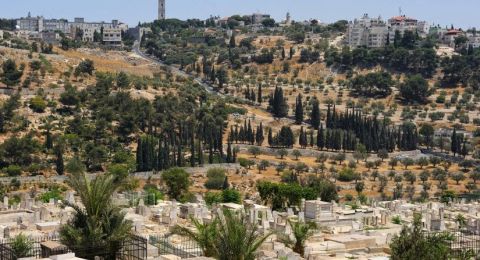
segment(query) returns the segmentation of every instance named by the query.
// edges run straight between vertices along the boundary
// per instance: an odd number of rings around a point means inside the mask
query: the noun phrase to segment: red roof
[[[449,30],[448,30],[446,34],[447,35],[454,35],[461,34],[462,32],[461,30],[453,29]]]
[[[412,21],[416,21],[418,20],[413,18],[407,17],[404,15],[400,16],[395,16],[390,19],[390,20],[394,20],[398,22],[408,20]]]

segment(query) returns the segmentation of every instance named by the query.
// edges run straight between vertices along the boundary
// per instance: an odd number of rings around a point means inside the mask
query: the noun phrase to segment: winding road
[[[159,65],[167,67],[175,74],[183,77],[192,78],[194,82],[195,82],[202,86],[207,92],[211,94],[223,96],[222,94],[215,91],[213,86],[207,83],[200,78],[199,77],[195,77],[181,70],[174,66],[165,64],[165,63],[141,51],[140,47],[140,43],[136,40],[135,42],[132,49],[134,53],[143,58]]]

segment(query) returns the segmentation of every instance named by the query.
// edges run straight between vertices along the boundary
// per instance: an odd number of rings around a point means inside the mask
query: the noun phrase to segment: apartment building
[[[356,19],[348,24],[347,33],[347,41],[348,45],[352,48],[363,46],[370,48],[381,47],[385,45],[387,40],[388,31],[388,27],[386,23],[380,17],[376,18],[372,18],[367,15],[369,14],[364,14],[360,19]]]
[[[27,17],[24,17],[17,19],[16,24],[17,22],[17,29],[21,31],[27,31],[38,32],[42,30],[43,18],[44,17],[32,17],[30,12],[29,12]]]
[[[360,19],[356,19],[352,22],[349,23],[347,31],[347,36],[346,40],[348,45],[352,48],[363,46],[370,48],[376,48],[385,46],[389,38],[390,39],[394,39],[397,30],[402,36],[405,31],[413,31],[419,34],[420,37],[427,37],[429,30],[428,22],[420,21],[403,15],[390,18],[386,23],[381,17],[375,18],[371,18],[366,13]]]
[[[397,16],[393,17],[388,20],[389,31],[389,35],[390,39],[394,39],[396,31],[399,31],[402,37],[405,31],[412,31],[417,33],[421,37],[426,37],[429,31],[429,27],[427,22],[423,21],[418,21],[417,19],[408,17],[404,15],[400,15],[402,16]]]
[[[112,46],[120,46],[122,43],[122,30],[118,28],[108,28],[103,30],[103,42],[105,45]]]

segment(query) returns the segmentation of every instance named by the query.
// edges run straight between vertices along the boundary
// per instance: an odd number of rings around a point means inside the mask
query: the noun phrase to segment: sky
[[[314,18],[324,22],[333,22],[341,19],[352,20],[366,13],[375,17],[380,15],[385,19],[399,14],[401,9],[403,14],[435,24],[465,28],[474,27],[480,28],[480,21],[478,14],[480,7],[480,1],[476,0],[166,0],[166,18],[177,18],[181,19],[194,18],[206,19],[211,15],[217,15],[222,17],[237,14],[250,14],[254,12],[270,13],[277,21],[284,20],[286,13],[290,12],[293,20],[299,21]],[[34,15],[42,15],[46,18],[66,18],[71,21],[75,17],[84,17],[88,21],[109,21],[113,19],[117,19],[130,25],[135,25],[139,22],[146,22],[154,20],[157,15],[157,0],[0,0],[0,17],[7,18],[17,18],[26,16],[29,11]]]

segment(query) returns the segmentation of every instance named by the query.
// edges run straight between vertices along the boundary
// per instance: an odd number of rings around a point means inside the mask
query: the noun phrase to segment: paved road
[[[141,57],[159,65],[168,67],[174,74],[178,75],[183,77],[192,78],[194,82],[195,82],[202,86],[208,93],[216,95],[220,95],[223,96],[223,95],[215,91],[213,86],[207,83],[202,79],[198,77],[193,77],[192,75],[185,72],[172,65],[168,65],[163,62],[162,61],[148,55],[140,50],[140,44],[137,40],[132,48],[133,52]]]

